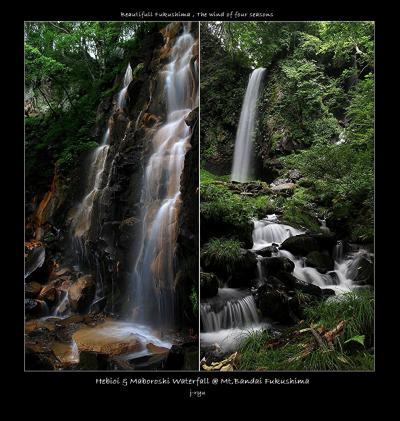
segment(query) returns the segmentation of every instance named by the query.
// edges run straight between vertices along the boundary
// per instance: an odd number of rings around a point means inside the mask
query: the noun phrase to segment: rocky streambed
[[[212,363],[226,358],[239,348],[242,341],[252,332],[263,330],[269,331],[270,336],[278,338],[289,328],[304,318],[304,310],[309,306],[324,300],[331,299],[354,290],[373,288],[373,254],[367,247],[348,243],[338,240],[335,234],[326,229],[315,234],[281,223],[276,215],[268,215],[264,220],[254,221],[253,246],[250,250],[242,249],[238,265],[229,273],[208,259],[202,259],[203,271],[201,275],[201,346],[202,366],[210,368]]]

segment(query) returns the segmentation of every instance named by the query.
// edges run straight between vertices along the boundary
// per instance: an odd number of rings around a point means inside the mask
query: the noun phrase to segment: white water
[[[283,242],[289,237],[299,235],[305,232],[292,227],[288,225],[282,224],[277,223],[277,218],[275,214],[267,216],[265,219],[259,220],[253,220],[254,226],[252,235],[253,243],[253,250],[259,250],[265,247],[271,246],[273,244],[279,245]]]
[[[251,293],[243,290],[220,288],[217,296],[202,302],[200,312],[203,328],[200,335],[202,347],[212,346],[216,349],[226,353],[235,351],[243,340],[251,331],[269,328],[269,324],[261,322]],[[334,269],[324,274],[319,273],[315,268],[305,266],[305,258],[295,256],[287,250],[278,250],[272,256],[286,257],[295,263],[293,275],[299,280],[316,285],[323,289],[328,288],[334,290],[337,296],[353,290],[356,286],[353,281],[357,273],[360,257],[368,258],[369,253],[363,249],[344,255],[342,242],[338,242],[332,251],[332,256],[334,260]],[[253,251],[275,244],[279,247],[283,241],[292,236],[303,234],[304,232],[284,224],[280,224],[276,215],[268,215],[264,220],[254,221],[253,240]],[[264,282],[264,276],[261,263],[261,256],[257,263],[259,282]],[[323,220],[322,227],[328,230]]]
[[[236,136],[233,162],[231,180],[241,182],[245,182],[249,180],[250,174],[250,169],[252,157],[253,145],[253,139],[255,134],[255,130],[257,118],[257,102],[263,77],[265,70],[264,68],[258,68],[251,73],[243,102],[239,123]]]
[[[322,274],[314,268],[306,266],[304,258],[295,256],[287,250],[280,250],[272,255],[289,258],[295,265],[293,275],[302,281],[316,285],[322,288],[328,288],[333,290],[338,294],[351,291],[354,287],[353,281],[356,275],[355,267],[359,258],[367,254],[366,250],[361,249],[344,257],[343,250],[343,245],[340,240],[332,251],[332,256],[334,260],[334,270]],[[303,234],[304,232],[287,225],[278,223],[277,215],[268,215],[265,219],[258,221],[254,221],[253,240],[253,250],[259,250],[274,243],[280,246],[283,241],[292,236]],[[321,220],[321,231],[330,232],[325,220]]]
[[[174,262],[177,234],[177,225],[181,203],[180,192],[180,180],[184,164],[185,155],[190,147],[190,129],[185,122],[185,118],[196,105],[197,97],[197,83],[191,64],[193,47],[196,42],[186,26],[184,26],[184,31],[176,40],[172,48],[170,61],[160,72],[160,79],[164,86],[167,102],[167,120],[156,132],[151,142],[151,155],[145,169],[141,201],[143,205],[143,223],[139,249],[135,257],[133,276],[133,320],[148,325],[170,327],[174,324],[174,310],[175,304],[174,281],[175,271]]]
[[[133,78],[132,74],[132,70],[130,64],[128,64],[124,77],[122,85],[123,86],[118,95],[117,100],[117,104],[119,108],[121,108],[125,107],[126,103],[127,91],[129,85]]]
[[[259,322],[259,318],[253,296],[246,291],[246,292],[230,288],[220,288],[218,293],[217,300],[221,300],[225,302],[219,304],[217,308],[212,304],[212,300],[201,304],[201,308],[200,310],[204,331],[208,332],[231,328],[241,327],[245,327]]]
[[[216,297],[207,300],[200,305],[200,315],[203,327],[200,337],[202,347],[209,346],[213,346],[223,352],[233,352],[239,345],[241,340],[254,330],[260,330],[267,327],[267,323],[260,323],[258,312],[253,297],[249,291],[230,288],[220,288]]]

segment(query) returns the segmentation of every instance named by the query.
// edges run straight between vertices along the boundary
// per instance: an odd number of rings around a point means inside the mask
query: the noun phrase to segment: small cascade
[[[218,298],[222,300],[225,295],[225,301],[222,305],[218,301],[216,306],[212,300],[201,304],[200,314],[203,326],[205,332],[215,331],[223,329],[244,327],[259,323],[259,319],[255,303],[253,296],[246,294],[244,297],[241,292],[237,292],[237,290],[228,288],[223,288],[219,290]]]
[[[120,109],[123,109],[126,105],[127,97],[127,93],[128,87],[131,82],[133,78],[132,71],[130,64],[128,64],[124,77],[123,81],[122,88],[118,94],[117,100],[117,104]]]
[[[52,313],[52,316],[57,317],[65,317],[69,315],[70,315],[70,309],[68,297],[68,290],[62,290],[60,291],[61,297],[57,305],[54,309]]]
[[[243,102],[239,123],[236,135],[234,154],[231,178],[232,181],[245,182],[249,180],[250,176],[250,171],[253,149],[253,139],[255,134],[255,130],[257,118],[257,101],[261,90],[261,86],[265,70],[264,68],[257,68],[251,73]]]
[[[252,250],[259,250],[265,247],[275,244],[279,245],[288,238],[292,236],[299,235],[305,232],[292,227],[288,225],[276,223],[277,219],[275,215],[268,215],[265,219],[259,220],[253,220],[254,226],[252,235],[253,241],[253,246]]]
[[[365,250],[359,250],[344,256],[342,241],[338,241],[333,250],[332,255],[334,262],[334,270],[330,271],[325,274],[321,274],[317,269],[307,266],[303,257],[298,257],[286,250],[281,249],[271,255],[275,256],[287,258],[294,262],[295,266],[293,274],[298,279],[318,286],[321,288],[328,288],[333,290],[338,294],[350,291],[354,288],[353,281],[357,273],[358,260],[367,253]],[[254,220],[253,241],[253,246],[252,250],[259,250],[270,245],[275,244],[279,246],[283,241],[292,236],[303,234],[305,232],[279,222],[276,215],[268,215],[264,220]],[[330,232],[325,220],[320,220],[321,224],[321,230],[325,232]],[[261,265],[259,260],[259,279],[262,279]]]
[[[248,332],[265,328],[268,324],[260,322],[259,317],[254,298],[250,291],[230,288],[219,288],[217,296],[201,303],[200,310],[200,315],[203,328],[201,334],[201,343],[202,347],[216,347],[224,352],[230,352],[236,349],[240,342]]]

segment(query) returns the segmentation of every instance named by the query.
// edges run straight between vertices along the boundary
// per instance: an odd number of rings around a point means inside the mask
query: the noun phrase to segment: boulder
[[[288,172],[288,178],[292,180],[292,181],[296,181],[300,179],[302,176],[302,175],[299,170],[295,169]]]
[[[290,323],[293,321],[291,315],[290,316],[291,311],[287,295],[272,288],[266,284],[257,289],[257,298],[256,300],[257,306],[260,310],[263,316],[272,318],[272,319],[282,323]]]
[[[290,272],[281,270],[275,273],[275,277],[282,283],[284,284],[286,288],[291,289],[295,287],[297,281],[297,277],[296,279]]]
[[[155,354],[164,354],[169,352],[169,349],[165,347],[158,346],[152,343],[148,343],[146,346],[147,349],[150,353]]]
[[[374,286],[374,266],[372,261],[366,255],[362,255],[355,258],[348,270],[348,274],[356,285],[367,285]]]
[[[324,250],[329,252],[330,254],[337,243],[337,237],[335,233],[331,232],[320,232],[322,233],[313,234],[309,234],[310,236],[311,237],[315,239],[319,246],[320,250]]]
[[[289,259],[285,257],[267,257],[261,260],[261,264],[265,274],[267,277],[271,275],[276,275],[277,273],[282,271],[292,273],[296,265]]]
[[[244,287],[248,287],[253,280],[257,277],[257,260],[256,255],[252,252],[245,249],[240,249],[240,257],[232,272],[230,279],[228,279],[228,285],[233,288]]]
[[[173,344],[169,352],[166,360],[164,365],[164,369],[167,370],[181,370],[184,364],[184,351],[182,347],[182,346]]]
[[[271,257],[272,253],[276,253],[278,250],[277,246],[271,245],[258,250],[255,250],[255,253],[261,256],[266,257]]]
[[[218,294],[219,282],[219,281],[216,275],[212,273],[209,273],[201,272],[200,279],[200,294],[202,299],[206,298],[210,298],[213,297]]]
[[[304,293],[320,298],[323,296],[323,289],[322,289],[316,285],[302,281],[303,280],[296,279],[295,288],[303,292]]]
[[[47,314],[48,310],[47,306],[45,302],[37,299],[26,298],[25,301],[25,314],[29,316],[35,317],[39,317],[44,316]]]
[[[305,256],[313,251],[319,251],[320,247],[317,240],[313,236],[306,234],[302,234],[290,237],[283,242],[281,246],[281,249],[287,250],[295,255]]]
[[[86,351],[110,355],[120,355],[138,351],[142,349],[143,347],[139,337],[129,332],[122,334],[118,330],[118,325],[116,332],[112,322],[107,322],[93,327],[81,328],[74,333],[72,337],[75,342],[79,352]]]
[[[54,284],[49,284],[45,286],[44,286],[41,291],[38,297],[38,299],[44,301],[50,306],[54,305],[57,301],[58,297],[58,292]]]
[[[284,183],[282,184],[276,185],[271,187],[271,191],[274,193],[284,195],[289,195],[293,194],[295,187],[296,187],[294,183]]]
[[[25,278],[26,278],[38,269],[42,267],[45,261],[46,254],[45,252],[45,248],[41,246],[39,246],[28,250],[25,266]]]
[[[95,285],[91,275],[86,275],[81,277],[69,288],[68,293],[68,297],[70,305],[73,311],[84,312],[93,300],[95,291]]]
[[[37,282],[32,281],[25,284],[25,297],[28,298],[36,298],[39,294],[43,287],[42,285]]]
[[[313,251],[309,253],[308,253],[305,260],[306,265],[312,267],[316,269],[321,273],[324,274],[328,271],[330,271],[334,269],[334,262],[331,256],[327,254],[324,254],[318,251]]]

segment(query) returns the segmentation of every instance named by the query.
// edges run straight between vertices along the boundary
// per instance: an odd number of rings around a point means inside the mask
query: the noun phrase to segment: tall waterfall
[[[132,79],[132,73],[129,63],[122,84],[116,99],[117,108],[114,104],[111,117],[108,120],[106,128],[100,144],[92,153],[90,157],[90,161],[88,165],[89,169],[87,180],[85,195],[81,202],[76,206],[74,214],[71,220],[71,248],[75,255],[74,258],[76,264],[86,263],[87,257],[86,245],[89,232],[93,224],[93,210],[97,201],[103,190],[103,178],[110,146],[109,142],[112,129],[112,115],[117,112],[120,112],[122,106],[126,101],[127,89]],[[61,300],[60,306],[57,307],[55,315],[63,313],[59,308],[64,310],[67,299],[65,298]],[[102,283],[100,278],[97,285],[95,301],[99,298],[99,294],[102,294]]]
[[[192,49],[196,41],[189,31],[189,27],[184,25],[184,30],[176,40],[171,50],[170,61],[160,72],[159,78],[163,83],[166,98],[167,112],[166,122],[155,132],[151,142],[151,155],[145,169],[141,199],[142,207],[142,230],[139,248],[135,256],[133,274],[133,317],[135,321],[157,327],[172,327],[174,323],[175,294],[174,289],[175,265],[175,254],[178,218],[181,205],[180,180],[184,164],[185,155],[190,147],[189,141],[191,134],[189,126],[185,123],[185,119],[193,108],[197,105],[197,68],[193,63]]]
[[[257,102],[259,95],[261,85],[265,70],[264,68],[256,68],[251,74],[243,102],[239,123],[236,135],[234,154],[231,179],[233,181],[245,182],[249,180],[253,146],[253,141],[257,117]]]

